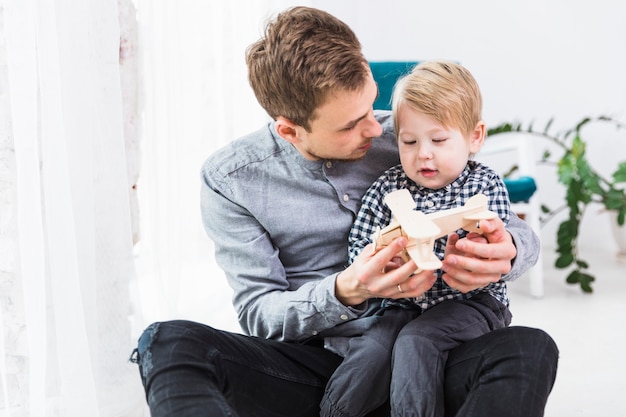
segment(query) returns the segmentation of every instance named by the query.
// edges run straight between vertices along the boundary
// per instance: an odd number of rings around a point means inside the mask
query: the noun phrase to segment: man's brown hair
[[[326,12],[317,9],[305,7],[295,7],[282,12],[266,26],[265,36],[248,47],[246,54],[249,81],[259,103],[273,119],[281,116],[309,130],[309,122],[315,119],[314,110],[324,104],[330,95],[337,91],[354,91],[364,86],[366,81],[369,67],[361,49],[361,45],[353,31],[345,23]]]

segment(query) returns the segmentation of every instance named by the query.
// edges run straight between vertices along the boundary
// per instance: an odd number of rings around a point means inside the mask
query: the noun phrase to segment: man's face
[[[382,127],[374,117],[372,106],[377,96],[377,87],[371,75],[362,90],[352,92],[340,91],[330,97],[327,101],[315,111],[317,118],[310,123],[310,133],[300,126],[295,127],[297,140],[291,142],[305,158],[312,160],[326,159],[345,160],[354,160],[364,157],[370,148],[373,139],[382,134]]]

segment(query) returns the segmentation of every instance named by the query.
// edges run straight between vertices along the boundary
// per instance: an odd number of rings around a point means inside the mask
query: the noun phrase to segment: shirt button
[[[343,198],[344,202],[348,202],[350,199],[349,195],[345,194],[344,194]]]
[[[318,335],[318,331],[317,330],[313,330],[312,333],[314,336]]]
[[[433,208],[435,204],[434,202],[429,200],[429,201],[426,202],[426,206],[429,208]]]
[[[341,319],[345,321],[346,319],[347,321],[348,317],[346,314],[342,314],[340,317]]]
[[[333,165],[331,161],[327,161],[325,165],[327,166],[325,167],[329,169],[332,168],[332,164]]]

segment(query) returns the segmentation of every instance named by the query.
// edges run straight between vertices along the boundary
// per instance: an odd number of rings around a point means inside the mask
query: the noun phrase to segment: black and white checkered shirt
[[[427,214],[441,210],[463,206],[469,198],[480,192],[487,196],[490,210],[497,213],[506,225],[509,219],[510,205],[507,189],[498,174],[490,168],[476,161],[469,161],[464,171],[454,182],[443,188],[434,190],[419,186],[408,178],[400,165],[390,168],[373,183],[362,199],[362,205],[349,235],[349,259],[351,263],[364,247],[372,241],[371,237],[377,227],[383,228],[391,222],[391,211],[384,202],[384,197],[389,193],[399,189],[408,189],[415,200],[415,210],[419,210]],[[448,286],[442,279],[443,271],[437,270],[437,282],[424,296],[413,300],[423,311],[446,299],[467,299],[479,292],[487,291],[496,299],[508,306],[509,302],[505,282],[501,280],[486,287],[464,294]],[[443,260],[447,236],[436,240],[434,250],[436,255]],[[463,237],[468,233],[463,230],[458,230],[459,237]]]

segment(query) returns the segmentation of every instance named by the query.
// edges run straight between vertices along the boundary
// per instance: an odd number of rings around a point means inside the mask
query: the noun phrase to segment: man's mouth
[[[372,142],[371,140],[370,142],[366,143],[366,144],[359,147],[358,149],[361,150],[369,150],[371,148]]]

